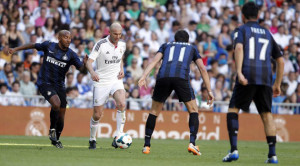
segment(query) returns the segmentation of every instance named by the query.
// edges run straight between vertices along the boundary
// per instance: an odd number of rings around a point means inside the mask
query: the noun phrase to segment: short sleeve
[[[276,42],[273,38],[272,36],[272,54],[271,54],[274,60],[275,59],[276,59],[283,56],[282,53],[282,52]]]
[[[95,61],[99,55],[100,53],[101,42],[99,42],[95,44],[92,51],[89,55],[89,58]]]
[[[159,52],[163,54],[165,50],[166,43],[165,43],[162,45],[161,46],[157,52]]]
[[[243,44],[244,38],[244,34],[243,36],[242,32],[240,28],[236,28],[234,32],[233,33],[234,49],[237,43],[239,43]]]
[[[80,69],[83,65],[83,64],[78,57],[78,55],[74,52],[73,51],[73,55],[72,58],[73,56],[72,65],[73,65],[77,68],[75,69]]]
[[[194,63],[197,59],[201,58],[200,54],[196,47],[193,47],[193,51],[194,49],[193,54],[193,59]]]
[[[42,43],[36,43],[35,45],[35,49],[39,50],[37,51],[42,51],[47,49],[50,43],[49,41],[46,41]]]

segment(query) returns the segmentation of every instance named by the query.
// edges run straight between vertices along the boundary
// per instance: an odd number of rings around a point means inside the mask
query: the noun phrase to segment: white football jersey
[[[95,61],[96,61],[96,71],[94,71],[98,74],[100,79],[98,83],[94,81],[94,86],[97,86],[108,85],[118,80],[118,75],[120,71],[122,58],[124,53],[126,49],[126,43],[123,41],[119,41],[116,48],[109,40],[109,36],[105,38],[98,41],[95,45],[92,51],[89,56],[89,58]]]

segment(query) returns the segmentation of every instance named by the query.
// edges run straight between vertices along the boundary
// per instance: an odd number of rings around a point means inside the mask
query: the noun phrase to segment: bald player
[[[122,79],[124,76],[122,56],[123,56],[126,49],[126,43],[120,40],[122,32],[122,26],[118,23],[113,23],[110,27],[110,35],[100,40],[95,44],[93,49],[89,56],[86,66],[91,75],[93,82],[94,80],[93,99],[93,114],[90,121],[90,130],[89,149],[96,149],[96,134],[98,127],[99,121],[103,115],[104,105],[109,97],[111,94],[116,103],[117,111],[116,117],[117,127],[117,131],[115,134],[115,136],[123,132],[123,130],[126,118],[125,115],[125,92],[123,83]],[[96,70],[93,69],[92,64],[96,60]],[[112,146],[117,148],[116,142],[113,140]]]
[[[49,139],[51,140],[51,144],[58,148],[63,148],[63,146],[59,139],[64,126],[64,120],[67,102],[66,99],[65,80],[65,76],[68,71],[70,66],[74,65],[77,69],[82,70],[84,67],[83,63],[79,59],[77,54],[69,48],[71,41],[71,35],[69,31],[65,30],[60,30],[58,38],[59,42],[57,43],[46,41],[42,43],[28,44],[18,47],[9,49],[9,53],[12,54],[17,51],[34,48],[40,51],[43,51],[44,53],[43,63],[39,72],[37,83],[38,88],[40,92],[51,105],[50,118],[50,122]],[[87,61],[87,55],[84,59],[84,61]]]

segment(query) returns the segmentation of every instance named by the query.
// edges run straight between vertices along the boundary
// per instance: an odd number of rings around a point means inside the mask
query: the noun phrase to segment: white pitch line
[[[23,144],[9,143],[0,143],[0,146],[34,146],[38,147],[40,146],[45,147],[49,147],[54,145],[44,144]],[[64,147],[79,148],[86,148],[89,146],[78,146],[68,145],[64,145]]]

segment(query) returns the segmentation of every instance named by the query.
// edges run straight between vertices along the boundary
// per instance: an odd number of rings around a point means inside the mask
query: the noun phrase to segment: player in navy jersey
[[[164,102],[174,89],[179,99],[179,101],[184,102],[187,108],[190,115],[189,119],[190,137],[190,143],[187,150],[195,155],[201,155],[198,146],[195,145],[199,125],[198,114],[198,108],[195,99],[195,95],[190,83],[190,79],[189,75],[191,62],[194,61],[201,73],[205,84],[209,92],[209,99],[208,103],[211,107],[214,99],[211,89],[209,78],[206,70],[202,60],[196,47],[188,43],[189,39],[189,36],[187,32],[183,30],[178,30],[175,35],[175,42],[171,42],[163,44],[158,51],[153,61],[148,65],[138,83],[140,87],[145,86],[147,89],[146,82],[146,78],[149,74],[152,69],[162,60],[161,66],[157,75],[157,79],[152,99],[152,107],[150,112],[146,123],[145,134],[145,142],[144,147],[142,152],[145,154],[150,154],[150,143],[151,137],[155,127],[156,119],[162,109]]]
[[[257,21],[258,15],[258,8],[254,2],[249,2],[244,5],[242,9],[242,17],[245,24],[239,27],[234,31],[234,36],[235,60],[237,71],[237,79],[230,102],[227,117],[227,125],[231,147],[229,154],[223,158],[223,162],[230,162],[238,159],[239,157],[237,147],[237,135],[239,126],[238,119],[238,113],[240,109],[247,112],[249,111],[249,106],[253,99],[255,104],[263,122],[269,149],[268,159],[265,163],[278,163],[275,151],[276,137],[276,129],[271,112],[272,96],[278,96],[280,93],[280,87],[282,79],[284,62],[279,48],[269,31],[259,25]],[[276,60],[277,66],[276,79],[272,88],[272,77],[271,60],[272,58]]]
[[[83,63],[81,62],[76,53],[72,51],[69,47],[71,40],[71,35],[69,31],[65,30],[60,30],[58,40],[60,41],[57,43],[46,41],[42,43],[31,44],[27,44],[22,46],[11,49],[9,49],[9,53],[12,54],[17,51],[34,48],[40,51],[43,51],[44,53],[43,63],[39,72],[37,83],[38,88],[40,92],[51,105],[50,119],[50,123],[49,138],[52,144],[58,148],[63,148],[63,146],[59,139],[64,126],[64,119],[66,108],[67,103],[66,99],[65,80],[65,76],[68,71],[70,66],[73,65],[78,69],[83,69],[84,67]],[[84,59],[86,62],[87,56]]]

